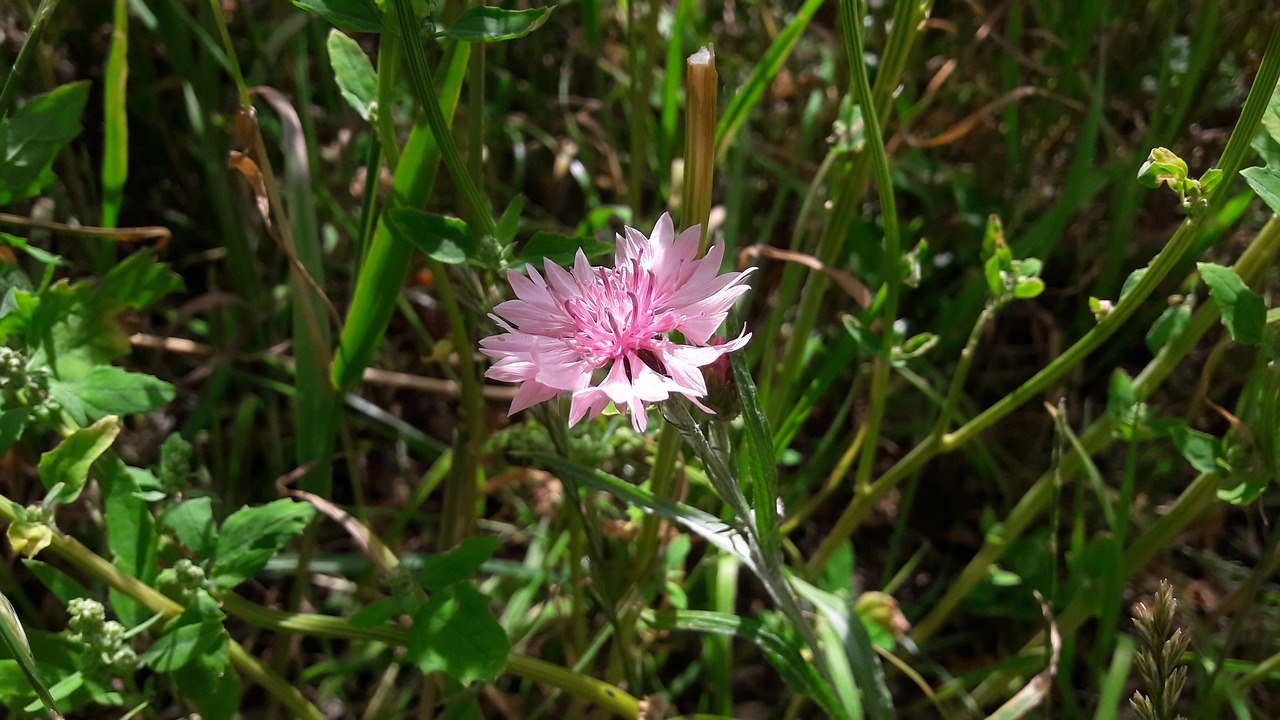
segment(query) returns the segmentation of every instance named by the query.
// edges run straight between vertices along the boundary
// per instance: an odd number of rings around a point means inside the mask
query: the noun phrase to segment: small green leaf
[[[998,249],[1006,245],[1002,225],[999,216],[990,213],[985,230],[981,250],[981,257],[984,263],[994,257]]]
[[[31,418],[30,408],[18,407],[16,408],[0,410],[0,454],[7,452],[21,437]]]
[[[132,254],[114,266],[107,273],[93,291],[93,302],[106,303],[136,309],[145,309],[169,294],[180,291],[184,288],[183,279],[166,264],[157,260],[153,250],[147,249]]]
[[[352,627],[363,628],[374,627],[385,623],[398,615],[405,614],[406,610],[402,601],[396,598],[384,597],[376,600],[362,607],[346,619]]]
[[[1169,428],[1169,435],[1178,451],[1190,464],[1196,470],[1203,473],[1214,473],[1223,469],[1219,466],[1220,446],[1218,440],[1212,436],[1202,432],[1192,430],[1183,423],[1179,423]]]
[[[189,609],[167,625],[164,634],[157,640],[143,657],[141,661],[156,672],[169,673],[179,670],[198,658],[203,662],[215,661],[221,656],[224,667],[228,656],[228,637],[220,621],[205,618],[197,609]]]
[[[496,240],[504,247],[512,243],[518,230],[519,222],[526,201],[524,195],[517,195],[511,201],[499,220],[496,227]]]
[[[51,594],[61,602],[65,604],[76,598],[92,597],[89,591],[77,580],[58,569],[40,561],[31,559],[22,559],[24,566],[49,590]]]
[[[445,587],[475,575],[483,563],[490,558],[500,545],[499,538],[491,536],[468,538],[451,550],[425,558],[421,572],[421,587],[430,592],[437,592]]]
[[[1242,170],[1241,174],[1249,185],[1255,192],[1267,205],[1273,213],[1280,214],[1280,169],[1268,167],[1252,167]]]
[[[1235,341],[1243,344],[1256,345],[1261,341],[1266,321],[1266,307],[1262,298],[1251,291],[1233,269],[1210,263],[1197,263],[1197,267],[1222,315],[1222,321]]]
[[[1127,276],[1120,293],[1120,300],[1123,300],[1141,281],[1149,271],[1149,267],[1143,267],[1134,270]]]
[[[390,211],[387,216],[388,226],[392,234],[400,240],[418,249],[436,261],[446,264],[460,264],[474,258],[476,254],[474,243],[468,233],[466,224],[462,221],[409,208],[398,208]]]
[[[364,120],[371,121],[371,111],[377,102],[378,94],[378,81],[377,74],[368,57],[358,43],[337,29],[332,29],[328,35],[327,48],[336,83],[342,95]]]
[[[293,0],[297,7],[321,16],[337,27],[357,32],[378,33],[382,31],[383,27],[380,12],[373,0]]]
[[[51,490],[46,502],[53,504],[62,504],[71,502],[78,498],[87,481],[90,467],[110,446],[122,428],[115,416],[108,416],[88,427],[79,429],[70,434],[54,449],[43,454],[39,466],[39,474],[46,488]]]
[[[1045,284],[1043,280],[1034,277],[1032,278],[1020,278],[1014,287],[1014,297],[1021,299],[1029,299],[1034,298],[1041,294],[1045,288]]]
[[[490,611],[489,600],[470,583],[457,583],[444,588],[414,613],[407,648],[407,656],[424,672],[442,671],[461,683],[493,679],[505,668],[510,646],[506,633]]]
[[[180,542],[199,557],[211,557],[216,549],[216,527],[214,521],[211,498],[206,496],[185,501],[167,508],[160,516],[160,522],[162,526],[172,531]]]
[[[1185,328],[1191,317],[1190,308],[1183,303],[1166,309],[1152,326],[1146,337],[1147,348],[1154,354],[1167,344],[1169,340],[1180,335]]]
[[[89,82],[83,81],[62,86],[30,100],[0,124],[0,206],[34,197],[53,181],[51,166],[58,153],[81,132],[81,117],[88,98]]]
[[[1107,412],[1123,427],[1130,430],[1142,422],[1140,407],[1133,385],[1132,379],[1123,369],[1116,369],[1112,376],[1109,390]]]
[[[0,243],[23,253],[40,263],[47,265],[68,266],[69,262],[59,256],[29,244],[27,239],[0,232]]]
[[[135,474],[116,456],[107,456],[96,465],[96,473],[102,492],[108,542],[114,565],[122,572],[149,584],[155,579],[159,571],[157,561],[159,540],[154,519],[145,501],[137,496],[140,490]],[[111,595],[112,605],[123,622],[130,627],[142,623],[152,614],[150,610],[125,594],[113,589]]]
[[[315,515],[315,509],[311,504],[284,498],[262,506],[243,508],[227,518],[218,534],[215,563],[211,572],[211,582],[216,588],[231,588],[250,578],[263,569],[269,560],[302,531]]]
[[[567,265],[573,262],[580,248],[589,259],[609,253],[614,249],[611,245],[599,242],[590,237],[571,237],[557,233],[545,232],[536,232],[521,250],[517,258],[520,265],[531,263],[539,267],[544,259],[560,265]]]
[[[553,11],[552,7],[523,10],[508,10],[487,6],[475,6],[466,11],[452,26],[439,33],[437,37],[472,42],[492,42],[513,39],[525,36],[542,25]]]

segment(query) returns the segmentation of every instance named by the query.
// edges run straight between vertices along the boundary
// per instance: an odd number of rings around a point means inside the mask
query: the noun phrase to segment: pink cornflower
[[[707,345],[737,298],[750,289],[743,281],[750,271],[718,274],[724,250],[719,245],[697,260],[700,230],[695,226],[676,236],[670,216],[663,214],[649,238],[629,226],[617,237],[614,268],[592,267],[580,249],[571,272],[544,259],[545,279],[529,264],[527,277],[512,269],[507,276],[517,298],[498,304],[490,316],[505,332],[480,340],[482,353],[498,360],[485,374],[493,380],[522,383],[510,407],[509,415],[566,393],[572,394],[569,424],[596,417],[611,403],[630,414],[632,425],[640,433],[647,427],[646,406],[680,392],[708,413],[712,412],[699,401],[708,391],[700,368],[747,344],[749,333],[719,345]],[[676,343],[667,335],[679,331],[687,344]]]

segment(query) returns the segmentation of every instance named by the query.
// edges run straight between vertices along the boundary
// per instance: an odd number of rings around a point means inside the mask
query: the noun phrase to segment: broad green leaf
[[[110,446],[122,428],[115,416],[108,416],[88,427],[79,429],[70,434],[54,449],[42,455],[39,465],[39,474],[46,488],[52,490],[46,501],[52,504],[69,503],[78,498],[87,481],[90,467]]]
[[[1280,214],[1280,169],[1268,167],[1252,167],[1242,170],[1241,174],[1249,185],[1274,213]]]
[[[307,503],[284,498],[262,506],[246,507],[234,513],[224,522],[217,539],[216,560],[211,572],[211,582],[216,588],[231,588],[250,578],[260,571],[270,559],[303,530],[315,515],[315,508]]]
[[[206,496],[192,499],[170,506],[160,515],[160,522],[162,526],[172,531],[181,543],[199,557],[212,557],[216,550],[216,528],[213,516],[212,499]]]
[[[352,627],[361,628],[374,627],[385,623],[397,616],[406,613],[405,604],[399,598],[385,597],[376,600],[362,607],[346,619]]]
[[[108,456],[97,464],[97,477],[102,488],[108,543],[114,564],[119,570],[148,584],[153,582],[159,571],[157,563],[159,540],[154,519],[145,501],[138,497],[140,487],[126,465],[118,457]],[[123,593],[113,590],[111,595],[112,605],[126,626],[135,626],[145,621],[152,613],[147,608]]]
[[[421,587],[430,592],[437,592],[445,587],[475,575],[483,563],[490,558],[500,545],[500,539],[492,536],[468,538],[452,550],[425,558],[421,571]]]
[[[1185,328],[1191,317],[1190,308],[1184,304],[1178,304],[1165,310],[1152,326],[1146,337],[1146,343],[1148,348],[1153,354],[1157,352],[1173,338],[1179,336]]]
[[[371,111],[377,102],[378,94],[378,81],[377,74],[365,52],[357,42],[337,29],[332,29],[327,40],[327,48],[336,83],[342,95],[364,120],[371,121]]]
[[[94,367],[85,377],[69,382],[55,380],[50,382],[50,395],[59,401],[75,422],[83,425],[108,415],[129,415],[148,412],[171,402],[176,394],[173,385],[146,374],[129,372],[119,367],[108,365]]]
[[[463,221],[408,208],[396,208],[387,214],[388,227],[397,239],[416,248],[433,259],[446,264],[460,264],[474,258],[476,254],[474,243],[468,234],[466,225]]]
[[[180,693],[194,701],[203,720],[232,720],[240,710],[242,694],[239,676],[225,661],[226,652],[199,656],[196,662],[190,662],[173,672],[172,676]],[[220,663],[221,668],[213,668]]]
[[[93,290],[94,302],[103,302],[122,307],[145,309],[169,294],[183,290],[184,286],[182,278],[167,265],[158,261],[153,250],[147,249],[134,253],[112,267]]]
[[[1196,263],[1201,276],[1209,287],[1211,297],[1220,310],[1223,322],[1234,340],[1242,344],[1255,345],[1260,342],[1266,322],[1266,307],[1262,298],[1251,291],[1233,269],[1210,263]]]
[[[490,601],[470,583],[457,583],[444,588],[414,613],[407,646],[407,656],[424,672],[442,671],[461,683],[493,679],[505,668],[510,645],[507,635],[490,610]]]
[[[552,12],[553,7],[539,8],[523,10],[506,10],[494,7],[480,5],[470,8],[450,27],[439,33],[438,37],[449,39],[473,42],[492,42],[513,39],[525,36],[542,25]]]
[[[30,100],[0,124],[0,205],[5,205],[32,197],[40,193],[53,179],[51,166],[58,153],[81,132],[81,117],[88,98],[89,82],[83,81],[62,86]]]
[[[534,234],[521,250],[517,258],[521,266],[525,263],[532,263],[539,267],[544,259],[559,265],[567,265],[573,262],[580,248],[589,259],[604,255],[614,250],[611,245],[597,241],[590,237],[571,237],[557,233],[541,231]]]
[[[383,28],[380,12],[373,0],[293,0],[295,5],[304,10],[320,15],[337,27],[358,32],[379,33]]]

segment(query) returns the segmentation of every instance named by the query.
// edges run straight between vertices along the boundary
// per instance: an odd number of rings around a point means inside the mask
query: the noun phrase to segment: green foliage
[[[471,42],[496,42],[524,37],[542,25],[552,13],[554,7],[538,8],[523,10],[509,10],[483,5],[478,5],[470,8],[449,27],[439,33],[438,38]]]
[[[47,93],[28,100],[18,111],[0,123],[0,206],[31,198],[43,191],[54,179],[51,169],[54,160],[60,151],[81,132],[80,120],[88,98],[89,82],[77,82],[59,87]]]
[[[424,562],[420,572],[422,589],[433,593],[476,574],[481,566],[499,548],[500,540],[495,537],[479,537],[466,540],[452,550],[429,557]]]
[[[300,534],[315,515],[315,508],[307,503],[285,498],[260,506],[243,508],[230,515],[223,523],[218,532],[215,559],[211,572],[210,581],[214,587],[231,588],[254,576],[266,566],[267,562],[291,540]]]
[[[356,32],[379,33],[383,29],[381,13],[373,0],[294,0],[294,4],[304,10],[317,14],[339,28]]]
[[[407,648],[408,658],[424,672],[442,671],[464,684],[479,680],[491,680],[504,670],[510,645],[505,632],[489,609],[489,599],[467,582],[456,582],[439,589],[433,597],[415,611]]]
[[[613,247],[589,237],[573,237],[551,232],[541,231],[534,234],[524,245],[517,256],[518,264],[530,263],[540,268],[544,259],[559,265],[568,265],[572,263],[579,249],[590,259],[599,257],[612,251]]]
[[[90,467],[111,445],[122,429],[116,416],[108,416],[88,427],[75,430],[54,449],[42,455],[40,462],[40,477],[49,492],[45,502],[52,504],[70,503],[77,499],[88,480]]]
[[[1223,324],[1228,330],[1234,340],[1243,344],[1256,345],[1261,341],[1263,329],[1266,323],[1266,308],[1263,299],[1248,288],[1233,269],[1210,263],[1198,263],[1197,267],[1210,292],[1211,297],[1220,310]]]
[[[329,32],[326,46],[335,81],[342,95],[365,121],[372,121],[374,111],[377,106],[378,80],[377,74],[364,51],[357,42],[335,28]]]
[[[398,241],[414,247],[436,261],[446,264],[459,264],[477,260],[476,245],[468,233],[466,224],[460,220],[432,214],[409,208],[400,208],[389,211],[387,222],[391,232]]]

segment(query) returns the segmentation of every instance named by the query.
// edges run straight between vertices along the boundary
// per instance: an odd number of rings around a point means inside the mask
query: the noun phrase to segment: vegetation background
[[[72,0],[0,6],[4,172],[17,173],[30,137],[50,145],[53,174],[18,191],[0,182],[5,339],[25,371],[72,382],[45,354],[23,296],[52,313],[59,279],[86,283],[51,327],[129,341],[93,359],[166,381],[112,380],[149,399],[27,419],[7,441],[0,476],[15,554],[33,555],[51,518],[30,513],[43,495],[60,531],[40,559],[0,567],[0,586],[26,631],[42,682],[69,717],[456,717],[945,717],[1280,717],[1280,601],[1276,474],[1280,404],[1273,305],[1280,118],[1271,99],[1279,66],[1275,9],[1259,1],[871,1],[856,45],[836,0],[678,0],[629,3],[571,0],[544,14],[522,2],[467,37],[466,2]],[[734,322],[755,334],[744,361],[760,403],[736,380],[745,419],[708,430],[754,493],[776,463],[776,486],[751,505],[778,507],[780,557],[798,578],[829,669],[747,563],[690,526],[731,519],[700,455],[667,430],[638,435],[617,415],[561,432],[553,409],[506,417],[514,388],[484,383],[473,341],[495,331],[484,314],[508,293],[498,268],[584,249],[605,261],[624,223],[647,233],[664,210],[688,218],[685,58],[705,44],[715,49],[716,136],[690,148],[715,159],[708,232],[733,267],[758,266]],[[1127,698],[1173,676],[1142,665],[1176,625],[1189,640],[1182,701],[1135,716]],[[103,600],[141,659],[126,667],[86,658],[78,596]],[[106,442],[67,475],[86,490],[58,496],[46,457],[88,427]],[[0,697],[14,717],[45,713],[18,656],[0,662]],[[1148,644],[1131,620],[1168,579],[1179,611]],[[431,140],[418,54],[437,84],[454,143]],[[39,96],[80,80],[56,111],[23,127],[15,118]],[[254,559],[226,549],[240,507],[275,508],[242,517]],[[5,412],[27,406],[7,389]],[[508,244],[486,258],[484,237]]]

